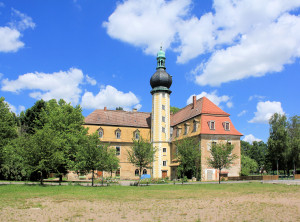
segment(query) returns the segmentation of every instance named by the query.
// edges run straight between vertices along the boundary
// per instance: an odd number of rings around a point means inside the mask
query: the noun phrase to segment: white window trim
[[[116,152],[116,156],[120,156],[121,154],[121,146],[115,146]],[[119,147],[119,154],[117,154],[117,147]]]
[[[225,123],[224,121],[224,130],[229,131],[230,131],[230,122],[226,121]],[[227,123],[228,125],[228,130],[226,127]]]
[[[215,130],[216,127],[215,123],[216,122],[212,120],[210,121],[209,122],[209,126],[210,130]],[[212,129],[212,122],[214,126]]]

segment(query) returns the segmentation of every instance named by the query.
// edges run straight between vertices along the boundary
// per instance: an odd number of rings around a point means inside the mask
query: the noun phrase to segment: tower
[[[172,77],[166,72],[165,61],[166,60],[165,53],[161,47],[159,52],[157,54],[157,63],[156,72],[152,76],[150,80],[150,84],[152,88],[151,92],[152,96],[152,105],[151,128],[151,141],[154,147],[156,147],[157,151],[155,155],[155,160],[153,164],[153,178],[159,178],[170,177],[170,169],[169,165],[171,160],[170,159],[170,98],[171,90],[169,89],[172,83]]]

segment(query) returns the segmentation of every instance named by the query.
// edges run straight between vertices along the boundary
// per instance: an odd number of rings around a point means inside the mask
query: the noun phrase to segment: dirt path
[[[186,198],[167,200],[143,199],[132,201],[107,201],[65,200],[61,199],[57,200],[49,198],[36,198],[27,200],[26,207],[19,206],[17,207],[8,207],[1,209],[0,221],[300,221],[300,201],[299,196],[294,196],[291,194],[279,194],[275,196],[266,196],[262,194],[255,194],[251,193],[249,194],[230,198],[226,197],[195,199],[197,198]]]

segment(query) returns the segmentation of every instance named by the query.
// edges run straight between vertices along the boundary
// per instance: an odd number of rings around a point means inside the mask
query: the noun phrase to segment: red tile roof
[[[208,99],[206,97],[202,97],[196,101],[195,107],[193,109],[193,103],[190,104],[185,107],[176,113],[171,115],[171,121],[170,125],[173,126],[192,118],[201,114],[209,114],[222,115],[229,116],[229,114],[225,112]]]
[[[242,134],[238,131],[236,130],[229,117],[230,116],[219,116],[205,115],[201,115],[201,134],[212,134],[231,135],[237,135],[242,136]],[[209,127],[209,121],[215,121],[215,130],[211,130]],[[230,130],[225,130],[224,125],[225,122],[229,122],[230,124]]]
[[[85,118],[85,124],[109,125],[122,126],[140,127],[149,128],[151,127],[151,115],[150,113],[142,112],[124,111],[120,110],[101,110],[97,109]]]

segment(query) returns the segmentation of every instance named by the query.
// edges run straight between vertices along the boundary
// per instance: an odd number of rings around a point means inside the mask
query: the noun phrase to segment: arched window
[[[143,175],[146,174],[147,174],[147,170],[145,168],[143,171]]]
[[[135,171],[135,176],[139,176],[139,170],[137,168]]]
[[[139,130],[135,130],[137,131],[134,131],[134,138],[135,140],[139,140],[140,138],[140,134]]]
[[[118,128],[115,132],[116,138],[119,139],[121,138],[121,130],[119,129]]]
[[[98,130],[98,134],[99,138],[103,138],[103,129],[100,127]]]

